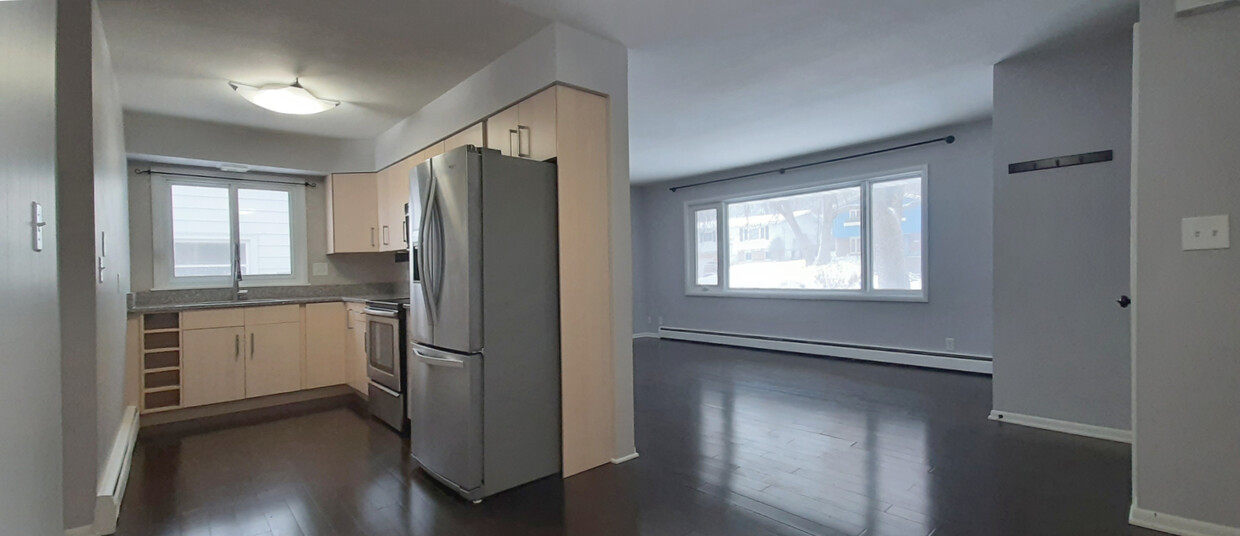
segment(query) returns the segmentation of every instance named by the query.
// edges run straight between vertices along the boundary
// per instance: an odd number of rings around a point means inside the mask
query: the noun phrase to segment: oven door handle
[[[376,316],[390,318],[399,318],[399,313],[397,312],[382,310],[367,308],[363,309],[363,313],[369,316]]]

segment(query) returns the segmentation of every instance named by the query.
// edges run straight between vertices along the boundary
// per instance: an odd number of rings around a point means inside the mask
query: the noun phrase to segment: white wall
[[[321,173],[373,170],[374,140],[332,138],[263,130],[240,126],[136,112],[125,112],[125,144],[130,155],[140,160],[155,157],[167,157],[202,161],[234,163],[296,171],[307,171]]]
[[[616,384],[616,456],[624,456],[634,452],[632,385],[632,261],[629,206],[628,107],[627,49],[617,43],[556,23],[549,26],[502,56],[417,112],[379,136],[375,146],[375,169],[385,167],[556,82],[561,82],[608,95],[610,108],[611,180],[611,211],[612,233],[609,253],[612,261],[613,343]]]
[[[94,2],[60,2],[58,12],[57,49],[57,180],[60,319],[67,328],[61,331],[62,437],[64,524],[67,529],[93,523],[97,479],[112,448],[124,408],[124,386],[126,295],[129,291],[129,257],[125,159],[121,105],[99,16]],[[104,265],[100,282],[96,263]],[[102,246],[106,234],[106,257]]]
[[[1108,35],[1003,61],[994,68],[994,292],[995,340],[993,397],[995,410],[1125,430],[1130,428],[1129,312],[1115,302],[1129,290],[1129,184],[1132,40],[1133,19]],[[1008,163],[1108,149],[1116,151],[1112,162],[1009,175]]]
[[[663,326],[786,337],[917,350],[945,352],[945,337],[956,338],[956,353],[990,357],[992,349],[991,295],[992,279],[992,150],[990,121],[983,121],[921,133],[858,147],[811,155],[778,163],[711,174],[694,179],[634,187],[643,218],[636,230],[635,242],[642,245],[646,263],[637,297],[645,302],[634,309],[646,311],[646,318],[635,318],[638,332],[655,331],[661,316]],[[684,210],[686,202],[817,184],[821,182],[928,164],[928,244],[929,250],[928,303],[686,296]],[[669,186],[725,177],[931,139],[951,134],[958,138],[954,145],[938,144],[773,175],[670,192]]]
[[[1236,242],[1237,219],[1240,215],[1240,75],[1240,9],[1232,8],[1176,19],[1171,1],[1142,0],[1137,44],[1136,207],[1135,343],[1134,504],[1139,509],[1233,527],[1231,534],[1240,533],[1240,321],[1240,243]],[[1179,222],[1186,216],[1231,214],[1232,249],[1205,251],[1181,251]]]
[[[58,300],[56,277],[56,241],[54,85],[56,1],[52,0],[30,0],[19,2],[0,2],[0,103],[0,140],[0,215],[4,220],[0,242],[0,339],[0,431],[0,516],[5,534],[53,535],[62,532],[60,382],[60,358]],[[41,202],[46,220],[44,251],[35,253],[32,248],[31,202]]]
[[[327,255],[327,241],[326,182],[322,176],[298,176],[289,178],[315,183],[318,187],[305,189],[306,211],[306,265],[308,269],[315,263],[328,263],[328,276],[307,276],[310,285],[331,285],[361,283],[376,283],[402,281],[408,278],[408,263],[395,263],[393,254],[343,254]],[[153,233],[151,175],[139,174],[133,170],[151,168],[151,163],[131,160],[128,167],[129,230],[131,239],[132,271],[132,287],[135,292],[151,291],[154,286],[153,261]],[[188,173],[231,176],[216,169],[183,168]],[[171,169],[168,165],[154,164],[159,169]]]

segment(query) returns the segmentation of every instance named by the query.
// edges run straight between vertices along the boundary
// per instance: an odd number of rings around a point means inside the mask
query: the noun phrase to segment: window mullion
[[[873,258],[873,246],[871,238],[872,220],[870,205],[872,182],[866,181],[861,184],[860,200],[859,204],[860,214],[859,218],[861,242],[861,256],[862,280],[859,291],[864,294],[870,294],[873,280],[872,268]]]
[[[729,216],[726,211],[726,203],[721,201],[716,204],[717,222],[716,221],[717,246],[717,271],[719,275],[719,291],[726,292],[730,287],[730,243],[729,233],[730,221]]]
[[[233,273],[229,275],[234,280],[241,271],[239,228],[239,215],[238,186],[234,183],[230,182],[228,186],[229,190],[230,216],[230,232],[231,252],[233,263]]]

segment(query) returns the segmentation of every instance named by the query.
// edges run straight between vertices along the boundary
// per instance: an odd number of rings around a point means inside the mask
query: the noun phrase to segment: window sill
[[[915,293],[881,293],[854,291],[781,291],[759,290],[750,291],[746,290],[703,290],[691,288],[685,291],[686,297],[771,299],[837,301],[901,302],[908,303],[929,303],[928,296],[925,292]]]
[[[197,284],[189,283],[183,284],[157,285],[149,290],[153,291],[203,290],[224,289],[232,289],[232,284],[222,284],[215,282]],[[243,281],[239,288],[243,290],[250,288],[273,287],[289,287],[312,286],[308,282],[300,280],[288,280],[284,281]]]

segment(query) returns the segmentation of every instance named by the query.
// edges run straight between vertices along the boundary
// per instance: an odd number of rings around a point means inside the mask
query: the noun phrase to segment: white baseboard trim
[[[139,428],[139,413],[136,406],[127,406],[121,423],[118,429],[107,461],[100,475],[97,490],[93,524],[66,530],[66,536],[103,536],[115,534],[120,508],[126,487],[131,466],[132,456]]]
[[[1126,443],[1132,443],[1132,431],[1119,429],[1028,415],[998,410],[992,410],[988,418],[993,421],[1008,423],[1098,439]]]
[[[1183,536],[1240,536],[1240,528],[1221,525],[1195,520],[1138,508],[1134,505],[1130,508],[1129,523],[1141,527],[1166,532]]]
[[[637,339],[650,338],[657,339],[661,337],[658,333],[648,332],[641,332],[633,334],[633,339]]]
[[[927,368],[989,374],[993,374],[993,364],[989,357],[960,354],[950,354],[903,349],[868,347],[819,341],[786,339],[756,335],[724,333],[676,328],[660,328],[659,337],[665,339],[707,343],[823,356],[913,366]]]
[[[617,458],[610,459],[612,464],[619,464],[624,463],[630,461],[639,457],[639,454],[637,452],[633,452],[633,453]]]

